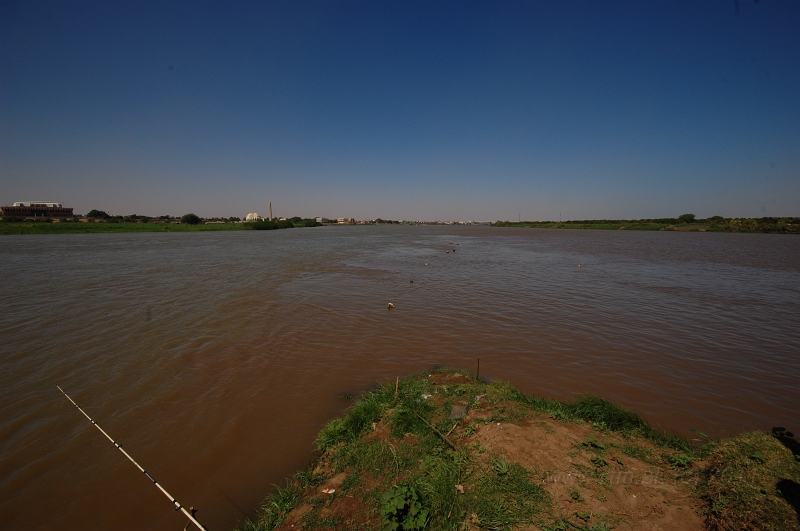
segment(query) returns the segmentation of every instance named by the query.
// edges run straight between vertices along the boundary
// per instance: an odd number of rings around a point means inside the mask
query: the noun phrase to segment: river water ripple
[[[212,530],[229,529],[253,514],[271,486],[309,463],[318,429],[349,406],[340,396],[443,364],[473,370],[479,356],[484,377],[508,380],[525,392],[565,399],[578,393],[595,393],[641,412],[649,421],[691,436],[694,429],[715,436],[780,425],[800,431],[800,238],[774,235],[513,229],[470,227],[351,226],[273,231],[159,234],[8,236],[0,239],[0,518],[4,529],[180,529],[186,520],[55,388],[60,385],[183,504],[201,508],[197,518]]]

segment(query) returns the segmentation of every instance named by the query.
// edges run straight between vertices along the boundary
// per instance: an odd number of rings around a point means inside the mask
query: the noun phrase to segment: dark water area
[[[56,390],[57,383],[183,504],[201,508],[197,518],[213,531],[230,529],[254,513],[267,492],[311,460],[317,431],[350,404],[340,397],[444,364],[474,371],[479,356],[482,376],[509,381],[527,393],[566,399],[578,393],[595,393],[642,413],[649,421],[693,437],[692,429],[716,436],[781,425],[800,432],[800,237],[773,235],[606,231],[571,231],[477,227],[348,227],[219,233],[11,236],[0,239],[0,519],[3,529],[182,529],[186,518]]]

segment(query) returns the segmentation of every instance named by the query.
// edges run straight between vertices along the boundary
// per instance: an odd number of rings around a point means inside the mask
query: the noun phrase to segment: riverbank
[[[795,217],[735,218],[723,218],[719,216],[706,219],[696,219],[689,222],[685,222],[677,218],[648,219],[634,220],[571,220],[562,222],[548,221],[539,222],[529,221],[521,222],[497,221],[491,226],[500,227],[511,227],[565,229],[617,230],[660,231],[696,232],[732,232],[757,233],[800,234],[800,218]]]
[[[207,232],[254,230],[266,230],[292,228],[305,225],[299,225],[284,221],[262,221],[253,223],[218,223],[196,224],[153,222],[146,223],[134,222],[0,222],[0,234],[5,235],[36,234],[108,233],[170,232]]]
[[[714,441],[701,435],[689,441],[649,426],[639,416],[592,395],[565,402],[526,396],[504,382],[483,383],[466,372],[444,369],[407,378],[361,396],[344,417],[330,422],[318,435],[317,446],[321,453],[310,468],[294,476],[266,500],[256,521],[247,521],[241,531],[312,529],[478,530],[483,529],[595,530],[626,529],[742,529],[783,530],[800,528],[800,445],[789,432],[777,428],[772,435],[754,432]]]

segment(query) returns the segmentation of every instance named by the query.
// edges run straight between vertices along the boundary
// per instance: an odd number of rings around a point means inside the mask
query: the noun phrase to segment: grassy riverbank
[[[306,529],[476,530],[480,529],[601,530],[620,529],[742,529],[783,530],[800,528],[800,466],[797,441],[788,432],[750,433],[723,440],[687,440],[653,428],[635,414],[592,395],[567,402],[526,396],[503,382],[482,383],[462,371],[444,369],[404,379],[361,396],[343,418],[332,421],[320,432],[317,443],[321,455],[308,470],[298,473],[266,500],[257,518],[244,524],[242,531]]]
[[[645,219],[637,220],[572,220],[561,222],[549,221],[537,222],[529,221],[521,222],[497,221],[491,225],[498,227],[513,227],[567,229],[624,230],[702,232],[734,232],[759,233],[800,234],[800,218],[795,217],[733,218],[723,218],[719,216],[706,219],[694,219],[690,221],[684,221],[678,218]]]
[[[34,234],[106,233],[172,232],[232,231],[243,230],[268,230],[311,226],[311,224],[299,223],[295,224],[285,221],[262,221],[254,223],[216,223],[189,225],[191,224],[155,222],[146,223],[134,222],[0,222],[0,234],[5,235]]]

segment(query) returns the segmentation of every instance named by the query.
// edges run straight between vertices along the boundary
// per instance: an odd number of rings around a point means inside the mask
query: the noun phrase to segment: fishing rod
[[[153,484],[160,489],[163,494],[173,503],[176,511],[181,510],[197,528],[204,531],[208,531],[205,527],[197,521],[193,514],[196,510],[187,510],[174,498],[141,466],[115,441],[76,403],[66,393],[58,384],[57,387],[82,414],[107,438],[143,473],[144,473]]]

